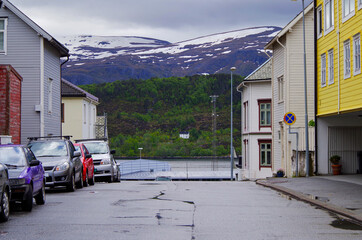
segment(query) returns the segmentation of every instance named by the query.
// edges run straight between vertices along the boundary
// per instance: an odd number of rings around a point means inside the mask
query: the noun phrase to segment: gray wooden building
[[[61,66],[69,57],[69,50],[50,35],[12,4],[6,0],[2,0],[0,10],[0,64],[11,64],[23,78],[22,93],[21,128],[22,144],[27,143],[27,137],[54,135],[61,135]]]

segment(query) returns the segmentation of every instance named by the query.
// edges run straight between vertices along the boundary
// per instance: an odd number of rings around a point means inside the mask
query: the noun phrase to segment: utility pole
[[[213,151],[214,159],[212,163],[212,169],[213,171],[217,170],[217,166],[216,151],[216,116],[217,118],[216,111],[216,100],[218,96],[219,95],[211,95],[211,103],[213,103],[212,119],[213,137],[213,144],[212,142],[213,147]]]

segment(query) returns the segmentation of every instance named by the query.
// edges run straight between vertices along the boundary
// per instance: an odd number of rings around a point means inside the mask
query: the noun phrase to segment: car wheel
[[[83,169],[81,169],[80,174],[80,178],[78,182],[77,181],[77,186],[78,188],[82,188],[83,186]]]
[[[93,172],[93,175],[91,179],[89,180],[89,184],[92,185],[96,184],[95,183],[95,177]]]
[[[41,189],[35,198],[35,200],[37,205],[44,205],[45,203],[46,198],[45,191],[45,186],[44,181]]]
[[[0,203],[1,203],[0,208],[0,222],[4,222],[8,220],[9,216],[10,209],[9,198],[8,192],[5,190],[2,195]]]
[[[114,176],[112,174],[109,178],[108,183],[112,183],[114,180]]]
[[[30,184],[29,189],[29,190],[27,194],[26,199],[22,201],[22,208],[25,212],[26,211],[30,212],[32,210],[33,202],[33,188]]]
[[[73,173],[71,176],[71,177],[70,181],[67,186],[67,190],[70,192],[74,192],[75,190],[75,178]]]
[[[86,175],[85,180],[83,183],[84,188],[85,187],[88,187],[89,183],[88,175],[88,171],[86,171]]]

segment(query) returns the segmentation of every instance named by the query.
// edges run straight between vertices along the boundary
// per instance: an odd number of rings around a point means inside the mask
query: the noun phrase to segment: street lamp
[[[309,177],[309,141],[308,122],[308,116],[307,97],[307,83],[306,64],[306,52],[305,33],[305,25],[304,6],[304,0],[302,0],[302,4],[303,22],[303,39],[304,59],[304,87],[305,107],[305,136],[306,156],[306,177]],[[298,1],[296,0],[291,0],[294,1]]]
[[[233,181],[233,167],[234,163],[233,148],[233,71],[237,70],[236,69],[235,67],[231,67],[230,69],[231,73],[231,123],[230,142],[230,152],[231,176],[231,181]]]
[[[140,150],[140,160],[141,158],[141,151],[144,149],[140,147],[141,148],[137,148]]]

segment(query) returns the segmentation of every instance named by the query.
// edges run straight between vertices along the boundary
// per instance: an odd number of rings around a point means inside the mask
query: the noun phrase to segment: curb
[[[264,180],[258,180],[257,179],[256,184],[266,187],[267,187],[287,195],[297,200],[305,202],[318,207],[320,208],[334,213],[348,218],[352,220],[361,225],[362,225],[362,216],[361,216],[350,211],[346,209],[335,205],[322,202],[318,200],[312,199],[304,194],[300,192],[295,191],[285,187],[276,185],[268,182]]]

